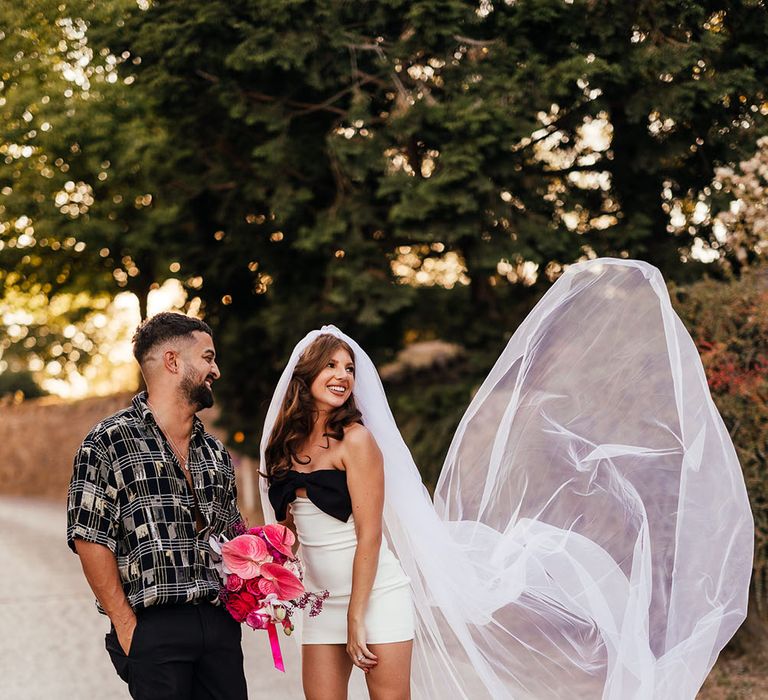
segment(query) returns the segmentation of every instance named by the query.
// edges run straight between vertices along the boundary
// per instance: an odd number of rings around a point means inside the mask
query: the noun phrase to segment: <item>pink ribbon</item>
[[[274,666],[278,671],[285,672],[284,664],[280,647],[278,634],[274,623],[270,623],[267,628],[268,631],[270,644],[273,658]]]

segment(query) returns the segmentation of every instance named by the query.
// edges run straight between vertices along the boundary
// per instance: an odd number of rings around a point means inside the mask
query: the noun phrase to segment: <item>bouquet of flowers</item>
[[[212,537],[210,543],[216,567],[223,581],[219,596],[234,619],[255,629],[267,629],[269,636],[275,668],[285,671],[276,630],[279,624],[288,636],[294,629],[290,616],[297,610],[310,606],[310,616],[320,614],[323,602],[328,596],[327,590],[319,594],[305,591],[301,565],[292,548],[295,541],[294,533],[284,525],[272,524],[248,529],[242,524],[236,527],[237,536],[230,540]]]

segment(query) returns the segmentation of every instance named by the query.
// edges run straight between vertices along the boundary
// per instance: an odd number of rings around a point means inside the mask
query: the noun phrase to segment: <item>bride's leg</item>
[[[371,700],[410,700],[410,673],[411,669],[412,641],[382,644],[369,644],[368,648],[378,657],[378,664],[365,676]]]
[[[306,700],[346,700],[349,680],[352,667],[352,663],[346,651],[345,645],[329,644],[310,644],[302,646],[302,682]]]

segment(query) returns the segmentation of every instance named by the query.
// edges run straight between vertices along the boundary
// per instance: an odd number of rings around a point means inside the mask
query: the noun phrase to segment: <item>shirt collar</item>
[[[158,425],[156,420],[148,403],[148,394],[145,390],[133,397],[132,405],[146,425]],[[193,418],[192,438],[204,432],[204,425],[201,419],[195,414]]]

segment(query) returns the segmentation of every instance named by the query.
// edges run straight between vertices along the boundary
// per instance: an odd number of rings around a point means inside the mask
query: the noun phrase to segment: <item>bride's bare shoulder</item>
[[[344,440],[350,440],[355,441],[369,439],[373,439],[372,435],[366,426],[358,422],[348,424],[344,428]]]
[[[378,451],[378,446],[371,432],[362,423],[354,423],[344,427],[344,438],[343,443],[349,448],[354,451],[362,450],[367,451],[373,450]]]

